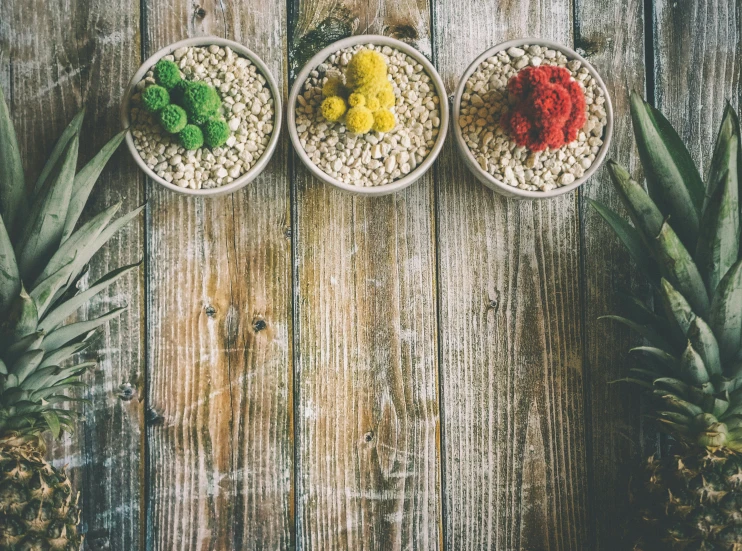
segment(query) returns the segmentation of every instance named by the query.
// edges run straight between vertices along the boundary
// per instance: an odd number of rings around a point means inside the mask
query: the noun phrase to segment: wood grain
[[[586,468],[580,278],[580,243],[578,201],[576,193],[543,202],[507,200],[484,187],[469,174],[450,139],[438,164],[439,194],[439,286],[444,485],[445,541],[448,549],[565,550],[587,549]],[[486,48],[514,37],[536,36],[571,44],[572,3],[560,0],[532,3],[487,1],[470,3],[442,0],[436,3],[434,14],[434,56],[448,88],[453,91],[466,66]]]
[[[438,549],[440,541],[438,431],[433,177],[427,176],[402,192],[382,198],[363,198],[346,195],[313,178],[295,157],[295,255],[296,269],[295,298],[297,418],[297,534],[303,550]],[[350,22],[356,33],[401,33],[424,51],[430,47],[428,3],[299,1],[298,21],[323,22],[315,13],[351,13],[359,20]]]
[[[127,79],[139,63],[139,8],[126,1],[77,0],[67,4],[12,1],[4,7],[0,32],[0,58],[9,65],[8,80],[2,83],[11,102],[11,110],[20,142],[27,182],[34,182],[59,134],[83,104],[88,110],[81,138],[80,164],[87,161],[120,127],[117,115],[118,102]],[[80,315],[96,316],[114,305],[130,304],[127,312],[107,327],[88,355],[99,358],[99,367],[86,377],[92,388],[84,396],[92,402],[83,408],[84,421],[78,433],[53,446],[51,453],[57,466],[67,465],[77,489],[82,490],[83,521],[88,549],[136,549],[143,540],[142,506],[143,348],[143,285],[138,275],[130,275],[96,297]],[[123,202],[122,213],[143,203],[143,190],[135,168],[122,147],[102,174],[83,218],[119,200]],[[142,258],[143,220],[130,224],[106,245],[90,264],[89,282],[118,266],[136,262]]]
[[[196,200],[179,196],[149,183],[150,211],[148,222],[148,313],[149,375],[148,480],[149,489],[148,548],[167,550],[285,549],[293,547],[292,475],[291,248],[285,233],[289,227],[289,190],[285,139],[265,172],[243,190],[224,198]],[[284,3],[202,2],[200,6],[184,0],[166,3],[147,2],[145,48],[147,56],[169,43],[191,36],[212,34],[234,39],[256,52],[268,65],[285,93],[286,12]]]
[[[736,108],[739,99],[742,56],[742,9],[736,0],[709,0],[705,2],[655,0],[653,17],[654,31],[654,72],[653,76],[655,103],[677,130],[698,166],[702,176],[706,177],[711,159],[712,149],[722,117],[724,105],[728,99]]]
[[[625,376],[629,367],[628,349],[641,340],[617,324],[597,319],[609,313],[625,313],[618,293],[635,291],[646,294],[646,282],[631,263],[628,255],[610,228],[588,204],[587,198],[598,201],[621,213],[625,212],[605,169],[601,169],[581,191],[583,277],[581,281],[584,299],[586,414],[590,524],[593,528],[590,550],[614,550],[622,539],[629,511],[628,493],[629,479],[639,462],[641,453],[640,405],[639,394],[632,386],[610,383]],[[614,128],[612,145],[608,155],[629,169],[634,177],[641,181],[641,169],[634,141],[629,108],[629,95],[632,90],[644,91],[644,22],[643,3],[639,0],[623,0],[616,2],[578,2],[575,9],[576,45],[604,78],[614,109]]]

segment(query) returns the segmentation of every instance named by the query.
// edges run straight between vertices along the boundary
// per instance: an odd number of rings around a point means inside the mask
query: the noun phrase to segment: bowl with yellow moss
[[[317,53],[298,74],[289,97],[288,120],[290,137],[300,159],[317,178],[344,191],[371,196],[385,195],[404,189],[416,181],[430,168],[441,149],[445,138],[449,114],[444,84],[434,67],[425,56],[408,44],[388,37],[373,35],[359,35],[338,41]]]

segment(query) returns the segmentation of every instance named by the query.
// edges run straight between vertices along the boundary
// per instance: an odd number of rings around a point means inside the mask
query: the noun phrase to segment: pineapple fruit
[[[78,114],[63,133],[34,186],[26,187],[17,142],[3,94],[0,88],[0,309],[3,313],[0,317],[0,551],[51,550],[78,551],[83,540],[78,528],[80,516],[78,501],[64,472],[46,462],[43,435],[48,432],[55,438],[74,428],[75,415],[68,405],[79,400],[68,392],[83,385],[80,377],[96,363],[76,360],[77,354],[90,345],[97,329],[125,309],[117,308],[96,319],[64,324],[66,320],[93,297],[137,266],[128,266],[112,271],[84,290],[76,289],[87,270],[87,263],[112,235],[136,216],[142,208],[113,220],[121,204],[111,206],[78,227],[78,222],[93,186],[105,164],[124,138],[124,132],[117,135],[81,170],[76,173],[79,134],[83,113]]]
[[[742,258],[740,254],[740,123],[732,106],[726,106],[705,185],[679,136],[660,112],[632,93],[631,108],[633,126],[649,192],[631,178],[625,169],[611,161],[607,167],[634,226],[599,202],[591,203],[615,232],[652,285],[654,309],[635,297],[627,301],[627,315],[607,317],[625,324],[643,336],[646,344],[630,351],[636,360],[626,380],[650,391],[652,416],[660,429],[670,435],[670,452],[661,458],[650,457],[631,490],[641,527],[634,544],[635,551],[742,550]]]

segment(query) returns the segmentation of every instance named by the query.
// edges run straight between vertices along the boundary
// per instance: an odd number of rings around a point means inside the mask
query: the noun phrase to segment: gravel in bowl
[[[380,189],[412,175],[411,183],[419,176],[412,173],[428,159],[432,160],[440,149],[441,132],[445,133],[447,106],[442,104],[435,75],[428,74],[433,69],[400,48],[394,46],[398,41],[384,37],[367,37],[345,39],[356,42],[326,53],[309,72],[296,94],[296,101],[293,105],[295,130],[292,136],[296,146],[307,156],[301,159],[311,168],[316,167],[324,180],[349,190],[388,192]],[[397,125],[390,131],[383,133],[374,131],[357,135],[349,132],[343,122],[329,122],[321,114],[322,88],[327,79],[341,77],[352,56],[363,48],[378,51],[384,58],[388,67],[388,78],[394,90],[395,103],[391,110],[395,116]]]
[[[234,192],[254,179],[266,166],[277,144],[281,118],[281,103],[277,87],[264,63],[252,52],[240,44],[217,37],[200,37],[177,42],[161,50],[149,58],[135,74],[127,89],[121,109],[122,123],[131,130],[127,135],[127,144],[136,162],[152,178],[164,186],[184,194],[210,196]],[[143,107],[142,92],[161,80],[162,73],[156,74],[155,68],[167,61],[175,63],[183,80],[212,88],[219,97],[221,105],[201,120],[187,110],[195,85],[170,88],[170,100],[173,105],[183,105],[188,113],[188,125],[182,132],[170,134],[164,130],[164,110],[153,114]]]
[[[610,103],[599,77],[576,55],[570,58],[568,49],[551,44],[520,43],[514,42],[510,45],[483,57],[464,82],[457,113],[457,135],[477,164],[477,168],[505,186],[513,188],[513,195],[536,197],[539,193],[550,195],[571,189],[595,168],[605,154],[604,142],[609,135]],[[517,100],[508,91],[508,81],[525,67],[555,66],[565,68],[579,84],[584,94],[587,119],[574,140],[557,149],[533,151],[516,143],[503,125],[503,115],[512,109]]]

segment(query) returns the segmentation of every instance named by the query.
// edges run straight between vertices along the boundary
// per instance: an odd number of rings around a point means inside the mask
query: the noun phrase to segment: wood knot
[[[495,290],[494,297],[490,296],[487,300],[487,310],[491,310],[495,313],[498,311],[499,307],[500,292]]]
[[[152,426],[161,426],[164,422],[164,416],[152,408],[147,408],[145,414],[145,420],[147,425]]]
[[[205,312],[208,317],[210,318],[214,318],[216,314],[216,309],[211,305],[207,305],[205,308]]]
[[[384,30],[384,34],[396,39],[408,42],[414,42],[419,38],[419,34],[416,28],[411,25],[402,24],[400,25],[393,25],[387,26]]]
[[[291,227],[286,227],[284,233],[284,237],[287,239],[291,239],[292,235],[292,231]]]
[[[366,443],[369,443],[373,441],[374,437],[374,433],[373,431],[369,431],[365,433],[363,438]]]
[[[253,322],[253,328],[256,333],[266,329],[267,327],[267,323],[262,319],[258,319]]]
[[[123,401],[129,401],[133,399],[136,394],[136,389],[129,383],[123,383],[118,387],[118,391],[117,393],[119,398]]]
[[[195,11],[195,15],[199,18],[203,19],[207,14],[206,10],[202,7],[201,6],[197,6]]]

